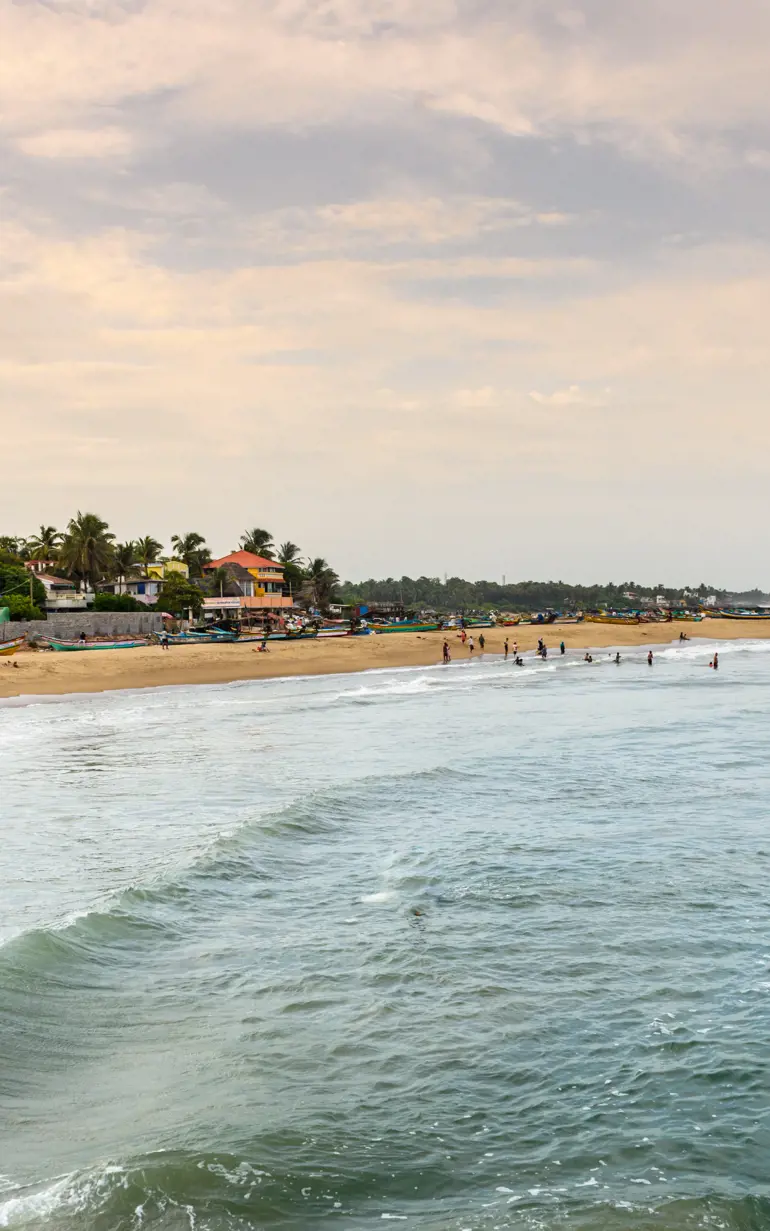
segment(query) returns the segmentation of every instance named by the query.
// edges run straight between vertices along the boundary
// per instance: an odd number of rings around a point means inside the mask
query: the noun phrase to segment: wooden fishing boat
[[[43,639],[43,643],[55,651],[68,652],[139,648],[145,646],[149,643],[145,640],[90,642],[75,641],[75,642],[62,641],[48,637]]]
[[[770,620],[770,609],[767,613],[749,612],[741,612],[721,610],[712,614],[712,618],[743,620]]]
[[[585,622],[618,625],[639,625],[642,621],[638,615],[621,615],[601,614],[597,615],[587,614],[584,617]]]
[[[374,633],[379,634],[402,632],[421,632],[434,631],[438,629],[438,622],[433,622],[429,623],[399,623],[387,625],[374,625]]]
[[[14,654],[26,641],[26,635],[21,636],[7,641],[0,642],[0,656],[9,656]]]

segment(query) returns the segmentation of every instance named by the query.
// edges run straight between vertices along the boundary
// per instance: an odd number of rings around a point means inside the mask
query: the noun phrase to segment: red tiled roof
[[[282,567],[277,561],[261,557],[246,551],[238,551],[229,554],[219,559],[211,561],[205,568],[209,570],[229,564],[237,564],[247,569],[276,568],[282,573]]]

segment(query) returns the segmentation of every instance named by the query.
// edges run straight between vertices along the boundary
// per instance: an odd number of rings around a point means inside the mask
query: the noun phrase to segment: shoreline
[[[266,654],[257,653],[251,644],[223,643],[173,646],[166,651],[155,645],[131,650],[67,653],[25,650],[0,662],[0,698],[51,696],[268,679],[346,674],[373,670],[440,665],[443,640],[448,639],[453,663],[471,659],[454,629],[438,632],[404,633],[300,642],[275,642]],[[517,642],[521,653],[532,653],[541,635],[549,648],[549,659],[558,658],[559,641],[564,640],[567,651],[645,648],[678,644],[679,624],[624,625],[556,624],[473,630],[476,658],[502,654],[506,636],[511,647]],[[684,627],[690,641],[770,640],[770,618],[760,621],[710,619]],[[484,656],[478,648],[478,635],[483,632],[486,644]],[[670,642],[660,638],[668,629],[672,634]]]

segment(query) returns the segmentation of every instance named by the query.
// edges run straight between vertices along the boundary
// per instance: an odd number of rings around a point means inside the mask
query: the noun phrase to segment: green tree
[[[224,596],[225,588],[229,586],[233,579],[233,575],[230,569],[225,566],[221,566],[207,573],[206,580],[207,588],[212,595]]]
[[[128,542],[115,544],[113,551],[113,569],[118,580],[119,592],[120,594],[127,577],[131,572],[137,562],[136,544],[133,540]]]
[[[2,599],[1,605],[9,608],[9,617],[11,621],[41,620],[46,618],[45,612],[30,599],[28,595],[14,594]]]
[[[195,532],[189,532],[185,534],[172,536],[171,542],[175,552],[175,558],[181,560],[188,566],[191,576],[200,577],[203,571],[203,567],[211,560],[211,553],[206,544],[205,537]]]
[[[255,527],[244,534],[240,541],[241,549],[250,553],[270,559],[274,558],[275,548],[272,536],[269,531]]]
[[[25,547],[30,559],[45,560],[55,560],[62,542],[63,536],[54,526],[41,525],[37,533],[30,537],[26,542]]]
[[[4,535],[0,537],[0,552],[13,555],[20,558],[20,553],[23,546],[23,540],[17,537]]]
[[[136,555],[136,562],[142,565],[144,572],[144,576],[148,575],[149,566],[157,561],[162,551],[162,544],[157,540],[151,536],[146,536],[136,541],[135,547]]]
[[[324,558],[319,557],[310,561],[306,574],[306,578],[313,604],[323,612],[327,610],[330,603],[334,597],[336,588],[339,583],[339,577]]]
[[[26,569],[18,557],[9,553],[0,551],[0,607],[5,606],[18,609],[22,600],[38,609],[45,607],[46,593],[43,583]],[[45,618],[43,613],[32,616],[19,615],[11,618]]]
[[[291,541],[286,541],[280,545],[278,550],[277,561],[283,564],[298,564],[300,560],[300,550],[299,546]]]
[[[166,575],[157,599],[157,609],[168,612],[177,617],[185,617],[190,609],[196,617],[200,612],[202,605],[202,593],[198,586],[178,572],[171,572]]]
[[[97,593],[94,597],[93,611],[125,611],[132,612],[147,610],[146,605],[141,603],[131,595],[125,594]]]
[[[79,586],[83,585],[93,590],[104,577],[108,575],[113,567],[113,551],[114,535],[109,531],[108,524],[94,513],[79,513],[69,523],[59,554],[59,562]]]

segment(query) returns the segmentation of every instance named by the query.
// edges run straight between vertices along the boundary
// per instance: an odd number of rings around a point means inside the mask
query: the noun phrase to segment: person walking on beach
[[[563,640],[560,643],[560,654],[563,655],[565,654],[565,644]]]
[[[465,629],[463,625],[462,630],[460,637],[462,644],[465,645],[467,638],[467,634]]]
[[[474,650],[474,645],[473,638],[471,635],[468,639],[468,645],[470,654],[472,657]]]
[[[483,652],[485,648],[485,638],[482,632],[479,636],[479,646],[481,651]]]
[[[444,639],[443,646],[443,661],[445,665],[451,661],[450,649],[448,641]]]
[[[504,643],[504,659],[507,660],[509,655],[509,641],[507,637]]]
[[[167,651],[169,646],[169,640],[168,633],[165,629],[161,636],[161,645],[162,649]]]

